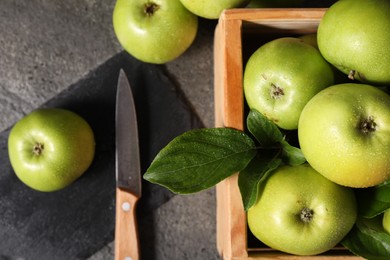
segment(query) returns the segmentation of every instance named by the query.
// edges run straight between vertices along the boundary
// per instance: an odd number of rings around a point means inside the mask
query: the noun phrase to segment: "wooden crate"
[[[244,109],[245,104],[242,84],[244,65],[251,54],[262,44],[272,39],[284,36],[294,36],[315,33],[319,23],[326,9],[313,8],[315,9],[235,9],[227,10],[221,15],[215,31],[214,52],[215,117],[216,127],[231,127],[242,130],[244,129],[245,114]],[[304,257],[289,255],[266,247],[252,237],[253,245],[250,243],[251,235],[246,223],[246,214],[244,210],[237,182],[237,174],[217,184],[217,244],[219,252],[225,259],[300,259]],[[305,259],[362,259],[353,255],[347,250],[340,246],[320,255],[305,257]]]

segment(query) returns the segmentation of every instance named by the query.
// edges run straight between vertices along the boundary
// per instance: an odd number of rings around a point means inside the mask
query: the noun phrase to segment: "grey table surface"
[[[0,0],[0,131],[8,128],[25,115],[82,78],[101,64],[123,50],[115,37],[112,26],[112,12],[115,4],[114,0],[101,1],[93,0],[65,1],[53,0]],[[175,196],[155,210],[154,224],[155,228],[156,259],[220,259],[216,250],[215,207],[215,190],[211,189],[197,194],[186,196]],[[176,60],[164,65],[166,71],[180,88],[205,126],[213,126],[213,44],[214,22],[201,21],[198,35],[194,43],[186,53]],[[105,259],[113,259],[113,241],[89,258],[92,260]]]

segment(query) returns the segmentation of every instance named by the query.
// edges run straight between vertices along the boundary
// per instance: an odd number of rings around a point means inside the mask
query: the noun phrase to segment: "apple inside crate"
[[[247,110],[243,92],[243,74],[246,62],[252,53],[263,44],[274,39],[286,36],[299,36],[316,33],[320,21],[326,10],[322,8],[309,8],[305,9],[235,9],[225,10],[220,17],[215,31],[214,48],[215,127],[229,127],[244,130]],[[246,217],[237,182],[238,173],[217,184],[217,244],[219,252],[225,259],[265,259],[269,258],[286,259],[363,259],[355,256],[342,246],[338,246],[328,252],[315,256],[303,257],[286,254],[267,247],[254,237],[248,229]]]

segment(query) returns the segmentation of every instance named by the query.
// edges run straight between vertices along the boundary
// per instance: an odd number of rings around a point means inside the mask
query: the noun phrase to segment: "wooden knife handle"
[[[116,192],[116,213],[115,236],[115,260],[139,260],[140,258],[139,248],[138,231],[136,217],[136,205],[138,198],[132,194],[121,189],[117,187]]]

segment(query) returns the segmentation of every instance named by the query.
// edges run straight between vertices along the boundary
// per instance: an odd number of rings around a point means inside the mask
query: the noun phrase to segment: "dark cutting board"
[[[176,136],[190,129],[202,127],[201,123],[188,106],[165,73],[163,67],[139,62],[127,54],[122,52],[112,58],[77,83],[73,85],[42,106],[45,107],[60,107],[69,109],[79,114],[89,122],[94,131],[96,140],[96,154],[93,164],[83,176],[67,188],[53,193],[44,193],[32,190],[18,180],[9,163],[7,148],[8,130],[1,133],[0,138],[1,155],[0,160],[1,169],[0,180],[0,259],[25,259],[54,260],[85,259],[114,239],[115,209],[115,106],[116,85],[120,67],[125,71],[133,90],[139,124],[141,161],[143,173],[160,149]],[[150,223],[153,210],[171,198],[173,194],[161,187],[143,181],[143,194],[138,206],[141,249],[150,260],[153,255],[153,227]]]

